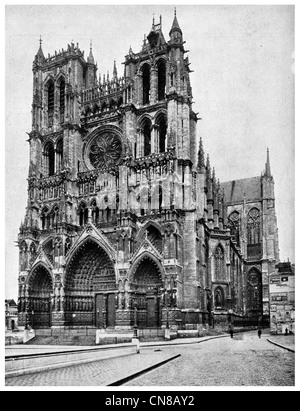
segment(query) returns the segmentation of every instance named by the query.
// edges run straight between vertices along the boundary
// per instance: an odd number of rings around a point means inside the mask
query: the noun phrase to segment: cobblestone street
[[[181,357],[160,368],[132,381],[126,385],[135,386],[239,386],[295,386],[295,354],[273,345],[268,342],[269,334],[263,335],[260,340],[255,331],[253,333],[235,335],[233,339],[224,338],[208,341],[204,343],[185,347],[168,347],[168,352],[180,353]]]
[[[6,386],[106,386],[128,376],[141,371],[146,368],[150,367],[171,357],[167,352],[155,352],[155,349],[148,349],[139,355],[126,355],[122,357],[114,358],[61,368],[19,376],[6,378]]]
[[[162,386],[166,387],[173,386],[293,386],[295,379],[294,366],[295,354],[287,351],[268,342],[269,334],[264,334],[260,340],[255,332],[242,334],[235,335],[233,339],[227,338],[215,339],[196,344],[153,347],[142,347],[140,355],[127,355],[123,357],[99,361],[10,378],[6,378],[6,386],[105,386],[138,372],[179,354],[182,356],[126,384],[128,386]]]

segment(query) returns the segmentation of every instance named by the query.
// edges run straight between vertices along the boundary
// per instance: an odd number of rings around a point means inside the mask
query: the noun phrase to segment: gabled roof
[[[231,205],[241,203],[245,200],[246,201],[254,201],[258,200],[258,201],[262,199],[261,177],[253,177],[250,178],[235,180],[227,182],[221,183],[221,189],[223,189],[225,193],[227,204]]]
[[[5,303],[9,305],[10,307],[13,306],[17,306],[16,302],[12,299],[7,299],[9,300],[5,300]]]

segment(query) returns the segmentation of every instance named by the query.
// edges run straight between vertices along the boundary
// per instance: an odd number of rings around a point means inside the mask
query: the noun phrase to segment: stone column
[[[158,71],[156,67],[152,67],[150,71],[150,104],[155,104],[157,100],[158,94]]]

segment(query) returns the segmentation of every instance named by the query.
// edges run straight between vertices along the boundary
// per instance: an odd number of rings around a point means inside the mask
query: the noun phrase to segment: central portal
[[[104,249],[92,239],[87,239],[77,250],[73,256],[67,269],[66,280],[65,311],[65,321],[67,325],[89,326],[102,327],[115,327],[115,313],[116,299],[115,295],[116,289],[116,280],[114,267],[108,255]]]

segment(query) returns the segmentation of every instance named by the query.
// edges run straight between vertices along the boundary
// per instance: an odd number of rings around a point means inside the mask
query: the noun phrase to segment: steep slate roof
[[[250,178],[235,180],[227,182],[221,183],[221,189],[224,189],[227,204],[236,204],[241,203],[245,200],[246,201],[252,201],[261,200],[262,196],[261,189],[261,177],[254,177]]]

